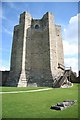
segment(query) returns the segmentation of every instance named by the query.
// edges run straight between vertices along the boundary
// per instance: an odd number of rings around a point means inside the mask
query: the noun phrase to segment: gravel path
[[[34,90],[22,91],[17,91],[5,92],[0,92],[0,94],[10,94],[21,93],[28,92],[26,93],[32,92],[36,92],[49,90],[54,89],[52,88],[45,88],[47,89],[42,89]]]

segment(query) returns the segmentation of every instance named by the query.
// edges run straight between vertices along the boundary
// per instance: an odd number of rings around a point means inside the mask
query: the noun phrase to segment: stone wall
[[[5,86],[6,83],[8,79],[9,75],[9,72],[11,71],[0,71],[0,86]]]
[[[56,25],[55,28],[56,26],[56,32],[57,40],[56,44],[57,44],[56,50],[57,48],[57,64],[59,67],[59,63],[61,65],[64,65],[64,59],[63,46],[62,40],[61,27],[60,25]],[[58,71],[58,73],[63,73],[64,71],[63,70],[59,68]]]
[[[60,73],[64,74],[63,73],[63,70],[59,69],[58,67],[58,63],[64,65],[64,62],[63,47],[61,33],[61,27],[57,25],[55,25],[54,20],[54,15],[53,17],[52,13],[48,12],[44,15],[43,15],[42,19],[33,19],[29,13],[25,12],[20,15],[19,25],[15,26],[14,29],[13,41],[11,59],[11,65],[9,77],[8,81],[6,84],[6,85],[13,86],[17,86],[21,87],[32,86],[53,86],[53,82],[56,76]]]
[[[2,86],[2,71],[0,71],[0,86]]]

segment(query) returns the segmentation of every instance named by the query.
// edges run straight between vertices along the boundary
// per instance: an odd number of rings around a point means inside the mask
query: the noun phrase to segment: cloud
[[[74,23],[78,24],[78,17],[80,14],[76,14],[78,15],[71,17],[71,20],[70,18],[69,24],[74,25]]]
[[[69,23],[66,27],[65,29],[64,27],[64,40],[68,41],[71,45],[73,42],[78,43],[78,19],[80,16],[80,14],[76,14],[78,15],[71,17],[71,20],[70,18]]]
[[[0,15],[0,20],[1,18],[3,22],[3,20],[9,23],[9,25],[13,26],[13,21],[6,17],[7,16],[2,15],[1,17]]]
[[[0,64],[0,71],[9,71],[10,69],[4,66],[1,66]]]
[[[4,16],[0,16],[0,18],[4,20],[9,20]]]
[[[9,19],[9,18],[4,15],[0,16],[1,21],[4,23],[3,26],[1,22],[1,26],[3,29],[5,25],[6,26],[9,28],[10,26],[10,28],[14,26],[14,21]],[[5,27],[5,31],[8,31],[6,29]],[[8,23],[9,23],[9,24],[8,25]],[[16,23],[15,22],[15,24],[16,24]]]
[[[5,25],[6,23],[8,24],[8,26],[10,26],[13,27],[14,26],[14,24],[17,24],[18,22],[17,22],[17,19],[18,19],[18,12],[20,8],[17,5],[19,4],[16,4],[16,3],[12,3],[12,2],[6,2],[6,3],[3,3],[3,6],[2,7],[3,9],[2,9],[2,15],[0,15],[0,18],[3,21],[4,24],[3,25]],[[16,15],[17,17],[16,17],[17,19],[15,19],[15,17],[12,17]],[[12,11],[12,15],[8,15],[11,14],[11,11]],[[5,7],[6,4],[6,7]],[[9,22],[7,23],[7,22]],[[9,23],[9,24],[8,23]]]
[[[72,70],[77,73],[78,76],[78,58],[77,60],[74,56],[73,58],[65,58],[65,63],[66,67],[72,67]]]
[[[80,20],[77,19],[80,17],[80,14],[75,15],[77,16],[72,16],[69,21],[68,26],[67,24],[63,31],[63,40],[64,38],[63,43],[64,53],[65,59],[64,60],[65,66],[71,66],[73,71],[77,72],[78,74],[78,22],[80,22]]]
[[[16,7],[15,3],[9,2],[8,4],[10,8],[17,10],[18,10],[17,5]]]
[[[0,71],[5,71],[6,69],[4,66],[0,66]]]
[[[13,33],[12,32],[5,28],[4,29],[4,30],[7,34],[12,35]]]
[[[6,71],[10,70],[10,61],[6,60],[2,60],[2,58],[0,58],[0,71]]]
[[[71,44],[67,41],[63,41],[63,45],[65,57],[66,55],[71,56],[69,55],[73,56],[77,54],[78,54],[78,44],[72,43],[74,44]]]
[[[4,71],[9,70],[9,67],[2,65],[2,59],[0,57],[0,71]]]

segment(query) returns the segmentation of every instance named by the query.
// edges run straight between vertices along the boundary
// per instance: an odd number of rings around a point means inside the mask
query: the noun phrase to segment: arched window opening
[[[35,29],[39,29],[39,25],[35,25]]]

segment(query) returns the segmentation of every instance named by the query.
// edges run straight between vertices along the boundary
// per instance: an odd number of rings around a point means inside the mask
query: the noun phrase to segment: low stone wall
[[[9,72],[11,71],[0,71],[0,86],[5,86],[6,81],[7,82],[9,76]],[[73,79],[75,77],[72,77],[72,80],[71,82],[74,83],[80,83],[80,76],[79,76],[77,77],[75,78],[77,79]],[[30,86],[29,84],[28,86]]]
[[[2,84],[2,71],[0,71],[0,87]]]
[[[76,73],[72,71],[70,77],[70,79],[68,76],[68,80],[73,83],[80,83],[80,76],[78,76],[78,78]]]
[[[76,78],[76,82],[79,83],[80,83],[80,76]]]
[[[8,78],[9,74],[10,71],[0,71],[0,86],[5,86],[5,84]]]

